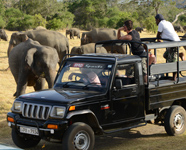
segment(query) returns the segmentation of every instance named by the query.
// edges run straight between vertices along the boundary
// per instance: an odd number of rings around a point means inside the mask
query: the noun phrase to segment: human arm
[[[125,32],[124,27],[120,27],[118,30],[117,39],[122,40],[132,40],[132,36],[127,34],[128,35],[121,36],[121,31],[124,30]]]
[[[157,41],[160,42],[162,41],[160,41],[162,32],[158,32],[157,35]]]

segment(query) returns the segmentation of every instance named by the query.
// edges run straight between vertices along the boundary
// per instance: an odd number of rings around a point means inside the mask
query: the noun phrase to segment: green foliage
[[[186,26],[186,16],[184,15],[182,15],[179,17],[181,26]]]
[[[8,20],[8,18],[13,18],[11,17],[15,18],[18,18],[22,16],[22,12],[18,9],[12,8],[10,8],[5,11],[5,16]]]
[[[61,29],[65,27],[65,24],[59,19],[53,18],[55,19],[53,19],[49,21],[48,20],[47,26],[46,24],[47,29],[55,29],[53,30]]]
[[[132,18],[132,14],[129,12],[122,12],[122,14],[121,12],[119,16],[120,18],[117,23],[115,28],[117,28],[122,27],[125,21],[128,20],[133,20],[131,21],[135,22],[135,20],[136,19]]]
[[[63,26],[63,28],[68,27],[70,28],[74,22],[74,16],[75,18],[74,14],[70,13],[72,12],[66,11],[62,11],[64,12],[61,12],[55,15],[54,18],[61,20],[61,21],[63,24],[62,28]]]
[[[0,28],[4,28],[6,25],[6,24],[2,17],[0,15]]]
[[[156,33],[158,28],[158,26],[156,24],[154,16],[149,16],[151,17],[147,17],[144,21],[145,28],[146,28],[148,32],[151,32]]]
[[[19,19],[15,18],[11,17],[13,18],[10,18],[8,23],[6,27],[8,30],[19,30],[20,26],[19,28]]]
[[[5,1],[4,0],[0,0],[0,16],[3,17],[4,17],[5,13]]]
[[[42,14],[35,14],[33,20],[34,18],[33,28],[38,27],[36,26],[41,26],[45,27],[47,22],[46,19],[45,19],[40,15]]]
[[[34,16],[24,14],[24,18],[22,20],[20,17],[20,29],[18,30],[26,30],[32,28],[33,28],[34,22]]]
[[[107,27],[112,28],[117,28],[117,24],[120,20],[120,19],[119,15],[118,17],[112,17],[108,20],[107,25]]]
[[[24,14],[24,16],[22,17],[17,18],[11,17],[8,23],[6,28],[10,30],[20,30],[18,31],[26,30],[32,28],[33,28],[34,22],[34,17],[29,15]]]
[[[109,18],[107,17],[105,17],[101,19],[97,19],[98,25],[98,27],[101,27],[106,28],[107,27],[107,23],[109,20]]]
[[[150,0],[152,1],[142,0],[139,1],[135,0],[126,0],[124,1],[116,0],[64,0],[9,0],[0,0],[0,27],[4,27],[11,30],[25,30],[29,28],[34,28],[38,26],[46,26],[51,29],[55,29],[70,28],[73,26],[78,27],[84,29],[91,29],[95,27],[116,28],[123,26],[123,22],[127,20],[132,20],[134,24],[133,25],[134,28],[138,26],[142,27],[146,27],[148,31],[152,31],[155,32],[157,27],[155,23],[154,16],[158,13],[162,13],[165,19],[171,22],[174,20],[176,15],[184,10],[185,4],[180,1],[176,1],[168,0]],[[176,22],[182,25],[186,25],[186,20],[184,15],[179,17],[178,21]],[[177,6],[179,3],[179,9]]]

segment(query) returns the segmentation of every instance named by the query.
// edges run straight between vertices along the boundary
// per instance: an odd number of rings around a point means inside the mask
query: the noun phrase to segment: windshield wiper
[[[83,83],[84,85],[84,82],[80,81],[70,81],[72,82],[68,82],[63,85],[64,88],[68,88],[70,86],[67,84],[72,83]]]
[[[84,89],[88,89],[88,86],[91,85],[96,85],[101,87],[101,84],[100,83],[92,82],[94,83],[89,83],[82,88]]]

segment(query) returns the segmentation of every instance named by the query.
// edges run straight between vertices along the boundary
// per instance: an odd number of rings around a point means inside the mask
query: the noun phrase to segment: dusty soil
[[[172,149],[181,150],[186,149],[185,145],[186,135],[176,136],[178,137],[172,137],[168,136],[165,132],[164,127],[151,124],[148,124],[147,126],[136,128],[129,130],[96,137],[95,150],[152,150],[160,150],[158,149],[168,150]],[[15,93],[16,85],[10,70],[7,71],[5,70],[8,66],[7,50],[9,41],[0,41],[0,144],[9,145],[15,146],[11,138],[11,129],[7,126],[6,117],[7,112],[9,112],[13,102],[14,98],[12,95]],[[54,149],[61,149],[61,143],[50,143],[42,140],[35,149],[34,147],[33,150],[37,149],[38,150],[43,149],[47,150]],[[76,39],[69,39],[70,49],[74,46],[80,46],[80,40],[75,38]],[[152,33],[142,32],[140,37],[155,37],[155,34]],[[33,87],[28,87],[26,91],[27,93],[33,91]],[[6,31],[10,39],[12,32]],[[60,32],[65,35],[65,31],[58,31]],[[162,57],[163,52],[159,53]]]

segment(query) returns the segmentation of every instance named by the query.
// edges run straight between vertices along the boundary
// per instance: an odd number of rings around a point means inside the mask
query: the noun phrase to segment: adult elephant
[[[95,43],[91,43],[84,45],[80,46],[76,46],[71,49],[71,53],[69,54],[84,54],[91,53],[95,53]],[[100,47],[96,48],[96,53],[107,53],[107,50],[103,47]]]
[[[13,75],[17,85],[16,94],[15,92],[14,96],[18,97],[19,95],[24,94],[27,86],[33,86],[36,91],[44,89],[44,88],[45,78],[48,83],[48,87],[51,88],[53,87],[55,77],[56,73],[56,67],[57,63],[59,60],[58,55],[56,49],[53,48],[48,46],[44,46],[40,44],[36,41],[31,40],[33,39],[29,39],[19,44],[13,48],[9,55],[9,63],[10,69]]]
[[[23,33],[21,32],[17,32],[12,34],[11,37],[9,44],[8,51],[8,56],[13,47],[24,41],[26,41],[25,40],[27,36],[35,41],[37,41],[42,45],[48,46],[52,47],[56,49],[59,56],[59,63],[61,62],[65,54],[67,54],[69,51],[69,44],[68,40],[65,36],[60,33],[56,31],[45,30],[41,29],[43,30],[35,30],[27,31]]]
[[[82,45],[90,43],[95,43],[99,41],[114,40],[118,39],[117,38],[117,30],[108,28],[96,28],[88,32],[84,32],[82,33],[81,44]],[[125,54],[126,52],[126,46],[115,46],[113,47],[114,51],[115,51],[119,53]],[[109,46],[110,47],[105,47],[109,53],[110,52],[112,51],[112,48]]]
[[[3,39],[1,40],[8,41],[8,36],[5,31],[4,29],[0,29],[0,40]]]

